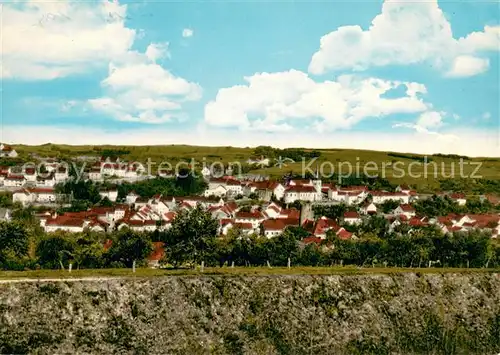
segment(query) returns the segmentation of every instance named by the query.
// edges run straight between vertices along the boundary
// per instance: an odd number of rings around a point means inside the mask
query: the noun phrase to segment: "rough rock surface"
[[[167,277],[94,281],[28,282],[0,284],[0,353],[77,354],[385,354],[500,354],[500,276],[496,274],[407,274],[390,275],[286,276],[231,277],[227,276],[199,277]]]

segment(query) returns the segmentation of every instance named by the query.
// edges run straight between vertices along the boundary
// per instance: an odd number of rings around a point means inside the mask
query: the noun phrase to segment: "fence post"
[[[136,262],[134,259],[133,264],[133,273],[137,272],[136,271]]]
[[[234,261],[232,261],[231,268],[234,268]]]
[[[69,269],[68,270],[70,274],[72,270],[72,263],[69,264]]]
[[[289,257],[288,260],[287,266],[290,270],[291,266],[291,261]]]
[[[201,272],[204,272],[204,261],[201,261]]]
[[[271,267],[271,266],[268,260],[267,261],[267,265],[270,269]]]

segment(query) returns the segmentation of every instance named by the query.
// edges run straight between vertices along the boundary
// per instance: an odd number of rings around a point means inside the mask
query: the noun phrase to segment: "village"
[[[225,235],[234,227],[246,235],[255,234],[271,238],[281,234],[289,227],[301,227],[309,233],[303,243],[319,243],[326,238],[327,232],[333,233],[343,239],[358,238],[350,226],[360,225],[371,216],[380,216],[388,220],[391,231],[399,225],[408,225],[410,229],[432,225],[447,233],[477,229],[489,232],[494,239],[500,234],[500,213],[473,214],[469,213],[428,216],[417,213],[413,204],[425,197],[406,185],[399,185],[393,191],[371,190],[366,186],[338,186],[331,182],[325,183],[318,177],[280,180],[240,178],[233,176],[214,177],[205,169],[201,172],[207,187],[201,194],[189,196],[166,196],[159,194],[150,197],[142,196],[133,191],[119,199],[117,188],[100,189],[99,196],[109,202],[107,206],[93,206],[84,211],[56,213],[63,200],[68,202],[67,197],[57,193],[56,184],[63,184],[71,178],[67,167],[62,167],[56,159],[45,159],[43,174],[34,168],[24,168],[16,166],[0,166],[0,186],[12,189],[12,202],[24,206],[36,206],[45,211],[37,213],[36,217],[46,233],[58,231],[81,232],[87,229],[105,233],[127,228],[140,232],[147,232],[168,230],[176,216],[182,210],[190,211],[199,205],[219,222],[219,235]],[[90,168],[86,177],[87,181],[98,182],[109,176],[125,178],[137,176],[137,172],[126,163],[101,157]],[[318,207],[342,205],[346,209],[338,219],[316,214]],[[467,196],[462,193],[438,193],[441,197],[446,197],[458,206],[467,206]],[[493,195],[478,196],[481,201],[487,201],[493,205],[498,205],[500,199]],[[10,210],[3,208],[0,218],[8,221]],[[15,150],[11,147],[2,146],[2,150],[16,156]],[[393,206],[389,210],[380,208],[388,203]]]

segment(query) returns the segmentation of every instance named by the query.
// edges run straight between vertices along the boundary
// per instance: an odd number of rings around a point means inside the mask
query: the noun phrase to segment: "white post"
[[[72,270],[72,263],[69,264],[69,270],[68,268],[70,274]]]
[[[267,265],[270,269],[271,267],[271,266],[269,262],[270,261],[267,261]]]
[[[289,257],[288,260],[287,266],[290,270],[291,266],[291,261]]]
[[[133,264],[133,273],[137,272],[136,271],[136,262],[134,259]]]
[[[232,261],[231,268],[234,268],[234,261]]]
[[[202,261],[201,264],[201,272],[205,271],[204,270],[204,261]]]

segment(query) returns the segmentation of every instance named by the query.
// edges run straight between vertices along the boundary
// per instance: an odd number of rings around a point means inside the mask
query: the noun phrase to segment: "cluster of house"
[[[30,187],[49,188],[53,187],[57,184],[66,181],[69,177],[68,167],[60,164],[56,161],[50,160],[43,165],[45,170],[43,172],[39,171],[34,167],[14,166],[0,166],[0,186],[11,187],[23,187],[25,186]]]
[[[131,163],[120,160],[119,158],[101,157],[99,161],[95,162],[91,167],[88,173],[88,178],[93,181],[101,181],[108,177],[114,177],[124,179],[135,179],[140,174],[144,172],[143,169],[143,165]]]
[[[494,237],[498,236],[500,215],[496,214],[448,216],[431,219],[425,216],[418,216],[410,201],[419,197],[407,186],[399,186],[396,193],[370,191],[364,186],[338,187],[328,185],[321,187],[322,193],[336,201],[349,201],[350,211],[346,212],[339,221],[323,217],[318,219],[314,217],[313,206],[319,200],[311,200],[300,209],[283,207],[288,204],[269,201],[259,202],[253,206],[238,204],[236,200],[223,197],[201,196],[176,197],[159,195],[144,199],[133,191],[127,195],[123,204],[116,204],[112,207],[96,207],[88,211],[60,215],[48,212],[39,216],[42,225],[48,233],[59,229],[75,232],[82,231],[86,228],[96,231],[110,231],[128,228],[137,231],[167,230],[179,211],[193,209],[199,204],[215,218],[219,221],[219,233],[224,236],[234,227],[246,234],[261,234],[269,238],[279,235],[289,226],[302,227],[311,233],[311,237],[324,239],[327,231],[331,230],[341,238],[356,238],[342,226],[360,224],[368,216],[376,214],[384,216],[389,222],[392,230],[402,224],[406,224],[412,228],[435,224],[445,232],[465,231],[472,228],[489,229]],[[277,182],[263,181],[235,185],[236,179],[227,178],[222,182],[228,187],[232,186],[242,188],[236,193],[247,193],[242,189],[250,189],[251,193],[264,194],[267,198],[270,190],[276,197],[276,192],[283,191],[282,197],[286,202],[286,193],[290,191],[296,192],[298,187],[316,189],[317,181],[305,180],[291,180],[286,187]],[[42,202],[53,202],[57,197],[53,190],[36,188],[16,191],[13,196],[14,200],[24,203]],[[386,215],[380,212],[379,205],[389,199],[399,202],[399,206]],[[101,196],[116,202],[118,194],[116,190],[101,191]],[[459,203],[466,198],[462,194],[450,195]],[[345,196],[357,198],[345,200]]]
[[[391,200],[396,200],[405,203],[409,203],[418,198],[417,192],[405,185],[397,187],[396,192],[376,191],[369,191],[367,186],[356,186],[342,187],[331,184],[324,184],[320,178],[312,179],[295,179],[290,180],[286,183],[268,180],[262,181],[255,181],[239,180],[234,177],[225,177],[223,178],[213,178],[208,181],[208,187],[203,194],[206,196],[215,196],[219,197],[236,195],[249,196],[253,194],[257,195],[258,199],[265,201],[270,201],[273,196],[278,200],[283,200],[284,203],[292,203],[296,201],[305,201],[314,202],[329,201],[351,205],[359,204],[371,195],[374,203],[378,204]]]

